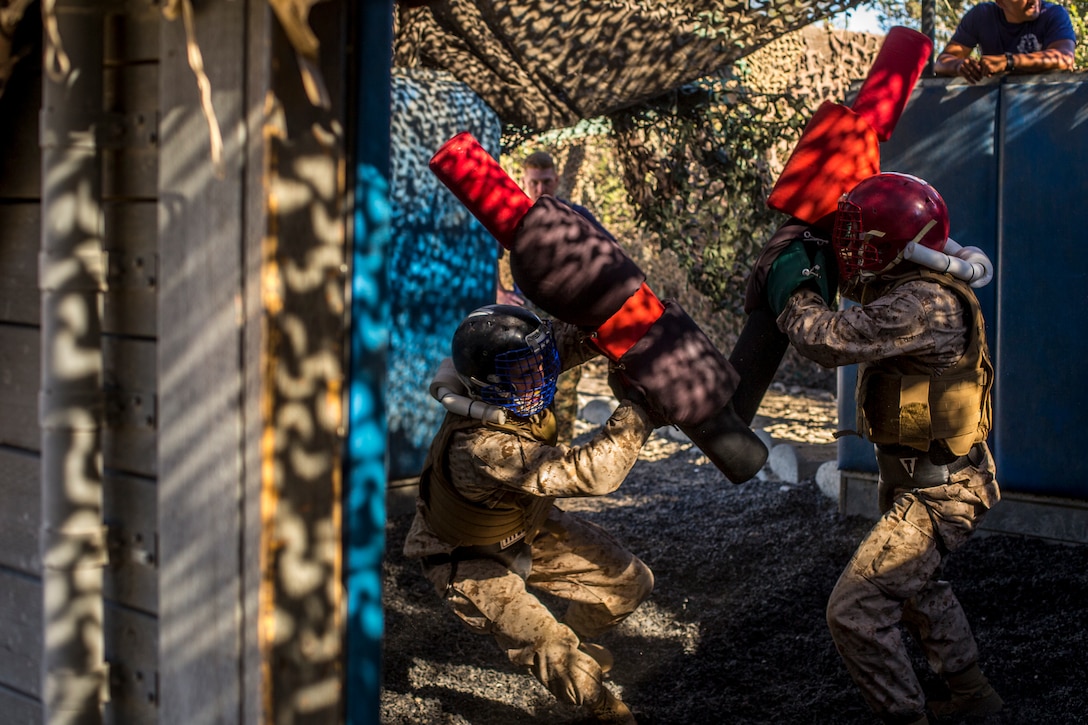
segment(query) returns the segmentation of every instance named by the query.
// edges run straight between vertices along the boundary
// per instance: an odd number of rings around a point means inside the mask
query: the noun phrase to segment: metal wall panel
[[[1088,387],[1083,380],[1083,364],[1088,355],[1084,310],[1088,307],[1088,272],[1083,253],[1088,222],[1088,199],[1085,174],[1088,167],[1088,82],[1071,83],[1043,82],[1002,84],[1000,111],[1002,121],[1000,210],[1001,230],[997,286],[997,337],[994,349],[998,379],[994,401],[996,423],[992,438],[1000,478],[1009,489],[1088,499],[1087,467],[1081,452],[1083,430],[1088,422]]]
[[[1088,387],[1079,382],[1077,364],[1087,350],[1080,312],[1088,301],[1088,276],[1077,252],[1088,224],[1083,177],[1088,161],[1088,82],[1065,74],[1017,78],[972,87],[958,80],[927,79],[920,82],[891,139],[882,148],[881,170],[912,173],[934,184],[949,205],[952,238],[962,244],[982,247],[995,263],[995,281],[978,292],[997,373],[994,393],[995,421],[989,441],[997,463],[999,480],[1006,491],[1088,498],[1088,482],[1076,451],[1075,431],[1088,421]],[[839,442],[839,465],[841,470],[876,471],[870,443],[846,437]],[[840,427],[851,428],[854,419],[856,367],[840,372],[839,393]]]

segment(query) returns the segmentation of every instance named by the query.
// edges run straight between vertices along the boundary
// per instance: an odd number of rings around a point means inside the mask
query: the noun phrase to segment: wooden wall
[[[119,5],[100,30],[105,38],[103,124],[100,142],[109,290],[103,298],[103,352],[106,411],[103,443],[105,524],[109,527],[110,564],[105,572],[105,653],[111,664],[111,699],[105,714],[113,722],[154,722],[157,703],[157,555],[156,498],[157,375],[155,361],[158,274],[156,216],[158,41],[159,14],[152,5]],[[42,598],[39,530],[41,526],[39,392],[41,371],[40,300],[37,260],[41,243],[41,163],[38,129],[41,89],[40,54],[33,53],[21,63],[0,101],[0,131],[6,147],[0,174],[0,408],[0,500],[0,634],[0,709],[11,722],[33,723],[41,721]],[[25,25],[42,27],[28,16]]]
[[[105,573],[105,651],[110,670],[110,699],[104,713],[106,723],[150,724],[338,722],[343,711],[339,496],[343,427],[347,182],[344,130],[349,98],[349,2],[325,3],[314,11],[315,27],[322,28],[322,63],[334,102],[326,111],[306,106],[294,54],[267,1],[195,3],[195,29],[224,146],[221,166],[212,165],[208,121],[188,59],[184,23],[166,21],[157,3],[113,0],[101,29],[106,48],[100,153],[108,284],[102,306],[105,418],[102,440],[105,522],[109,530],[109,564]],[[38,392],[41,386],[41,306],[37,275],[42,221],[42,170],[38,136],[41,84],[40,41],[0,99],[0,360],[0,608],[0,721],[42,723],[40,667],[42,660],[41,467]],[[40,22],[28,37],[43,37]]]

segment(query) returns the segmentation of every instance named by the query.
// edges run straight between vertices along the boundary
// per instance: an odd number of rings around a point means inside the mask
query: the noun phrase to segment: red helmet
[[[903,249],[911,242],[942,252],[949,236],[949,219],[946,204],[938,192],[922,179],[904,173],[881,173],[863,180],[840,199],[832,241],[839,261],[841,282],[851,284],[886,271],[900,261]]]

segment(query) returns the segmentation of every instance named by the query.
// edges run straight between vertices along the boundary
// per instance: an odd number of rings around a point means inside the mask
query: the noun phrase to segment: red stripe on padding
[[[601,351],[613,361],[617,361],[640,340],[655,322],[661,317],[665,310],[665,306],[644,282],[640,287],[624,304],[619,310],[597,329],[594,342]]]
[[[462,132],[446,142],[435,154],[429,162],[430,169],[483,225],[506,250],[511,248],[518,225],[532,205],[532,201],[470,133]]]

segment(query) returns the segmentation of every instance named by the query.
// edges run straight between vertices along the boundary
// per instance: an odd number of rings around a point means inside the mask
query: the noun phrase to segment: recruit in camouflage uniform
[[[836,647],[870,707],[885,723],[921,725],[941,717],[991,714],[1003,704],[978,667],[979,652],[964,611],[941,572],[942,560],[965,543],[1000,497],[993,459],[985,441],[991,424],[990,391],[994,375],[987,348],[982,315],[975,294],[965,281],[902,260],[902,251],[910,240],[940,252],[950,243],[945,202],[925,181],[904,175],[881,174],[859,183],[840,206],[834,243],[836,253],[797,246],[785,250],[768,277],[767,290],[780,327],[800,353],[827,368],[858,363],[858,430],[876,445],[881,517],[861,543],[829,596],[827,619]],[[950,688],[951,700],[927,702],[898,628],[902,621]],[[842,295],[863,304],[838,311],[830,309],[827,275],[837,255]],[[859,210],[857,219],[849,219],[848,212]]]
[[[416,515],[404,546],[405,556],[421,559],[424,573],[448,606],[474,633],[491,634],[513,663],[526,667],[560,700],[582,707],[599,722],[634,723],[633,715],[602,681],[611,664],[611,655],[603,647],[585,641],[597,637],[630,615],[652,592],[654,578],[649,568],[604,529],[561,510],[554,501],[561,498],[605,495],[619,488],[656,424],[642,406],[624,400],[601,429],[586,444],[572,448],[556,444],[554,416],[550,408],[525,419],[512,416],[500,425],[449,412],[437,433],[423,468]],[[581,342],[580,330],[561,321],[537,322],[550,328],[563,366],[577,365],[598,353]],[[567,609],[556,617],[529,589],[538,589],[568,601]],[[525,308],[497,305],[491,308],[531,315]],[[498,522],[499,516],[513,517],[513,524]]]

